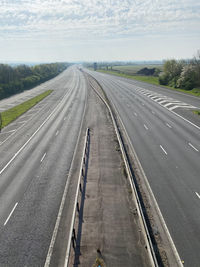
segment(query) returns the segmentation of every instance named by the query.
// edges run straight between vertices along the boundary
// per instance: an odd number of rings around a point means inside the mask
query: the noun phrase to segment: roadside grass
[[[198,110],[193,110],[193,113],[199,115],[200,117],[200,111]]]
[[[123,73],[119,73],[115,71],[98,70],[98,72],[101,72],[110,74],[126,78],[133,79],[141,81],[146,82],[157,85],[160,85],[158,79],[158,77],[152,76],[148,76],[136,75],[132,75]]]
[[[173,90],[179,91],[184,93],[189,94],[196,96],[200,96],[200,88],[195,88],[191,90],[188,90],[180,89],[168,86],[160,85],[159,82],[158,77],[152,76],[133,75],[129,75],[124,73],[120,73],[115,71],[105,70],[98,70],[98,72],[101,72],[118,76],[126,78],[140,81],[149,83],[155,85],[157,85],[161,87],[166,88]]]
[[[2,112],[1,115],[2,124],[1,127],[2,128],[6,126],[13,121],[23,114],[38,103],[50,94],[51,94],[53,90],[48,90],[41,94],[22,103],[14,107]]]
[[[163,64],[138,64],[134,65],[129,65],[119,66],[115,66],[114,65],[113,70],[124,72],[126,73],[124,74],[137,75],[137,72],[143,68],[147,67],[148,68],[157,68],[161,70],[162,72],[163,70]]]

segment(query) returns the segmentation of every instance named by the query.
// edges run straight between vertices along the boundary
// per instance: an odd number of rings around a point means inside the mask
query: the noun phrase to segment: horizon
[[[188,58],[192,58],[200,47],[200,20],[199,16],[200,8],[200,3],[193,0],[165,0],[161,2],[157,0],[132,1],[128,0],[107,1],[107,0],[98,1],[86,0],[79,1],[73,0],[54,0],[50,1],[46,0],[12,0],[14,1],[4,0],[0,7],[0,19],[1,23],[0,32],[0,60],[14,62],[68,62],[133,61],[159,61],[173,58],[177,59]]]

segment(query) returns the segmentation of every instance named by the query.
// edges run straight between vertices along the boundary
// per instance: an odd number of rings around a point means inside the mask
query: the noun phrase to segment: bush
[[[197,79],[197,74],[194,66],[190,64],[184,67],[181,73],[180,77],[177,82],[177,86],[186,90],[192,90],[197,84],[196,85]]]
[[[169,81],[169,74],[168,73],[164,73],[160,75],[159,78],[159,83],[162,85],[168,85]]]

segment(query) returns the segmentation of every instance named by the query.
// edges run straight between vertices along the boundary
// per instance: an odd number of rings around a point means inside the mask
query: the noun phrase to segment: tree
[[[194,66],[195,65],[189,64],[185,66],[184,65],[182,72],[181,71],[180,77],[177,81],[177,87],[184,88],[182,89],[190,90],[194,88],[196,86],[197,82],[197,73]]]
[[[200,50],[198,50],[196,56],[193,56],[195,57],[191,60],[191,64],[194,68],[196,73],[196,80],[197,78],[196,82],[196,86],[200,87]]]
[[[168,85],[175,87],[177,87],[177,81],[180,76],[181,73],[183,68],[185,65],[185,61],[181,60],[178,61],[174,59],[170,60],[165,61],[164,66],[164,73],[166,73],[166,77],[168,77]]]

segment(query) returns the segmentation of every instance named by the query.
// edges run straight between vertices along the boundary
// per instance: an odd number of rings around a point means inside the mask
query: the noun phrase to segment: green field
[[[130,65],[120,66],[116,66],[112,67],[112,70],[121,72],[125,74],[132,75],[137,75],[137,72],[143,68],[147,67],[148,68],[157,68],[161,70],[162,72],[163,70],[163,65],[159,64],[147,65],[143,64],[139,65],[139,64],[137,65]]]
[[[137,67],[135,66],[121,66],[116,68],[117,67],[113,67],[114,71],[112,70],[97,70],[100,72],[106,73],[122,77],[140,81],[145,82],[163,87],[164,88],[168,88],[174,90],[175,90],[189,94],[195,95],[196,96],[200,96],[200,88],[195,88],[191,90],[178,89],[173,87],[161,85],[159,83],[158,77],[152,76],[150,76],[136,75],[137,69],[140,66],[146,67],[151,66],[156,66],[154,65],[137,65]],[[131,67],[130,69],[132,70],[132,74],[128,73],[125,69],[129,67]],[[123,72],[122,72],[119,70],[124,68]],[[134,67],[136,68],[134,70]],[[157,65],[160,66],[162,65]],[[115,70],[117,70],[118,68],[118,71]]]
[[[1,115],[2,124],[1,127],[2,128],[4,127],[16,119],[27,111],[38,103],[50,94],[54,90],[48,90],[41,94],[14,107],[2,112]]]

